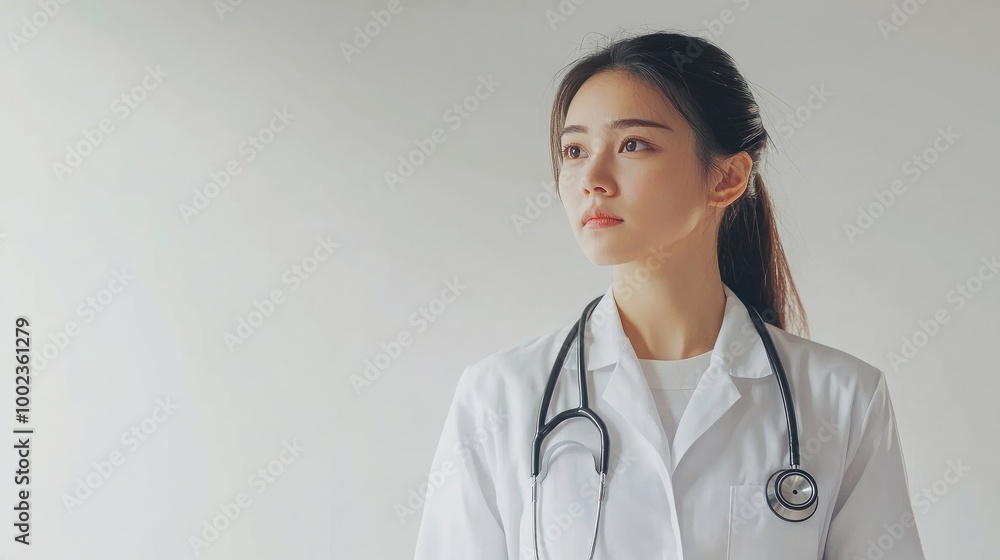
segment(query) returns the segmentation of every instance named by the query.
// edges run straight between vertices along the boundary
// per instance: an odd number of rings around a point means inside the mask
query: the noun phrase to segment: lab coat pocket
[[[728,560],[766,559],[773,560],[798,560],[818,558],[818,543],[815,529],[817,520],[816,516],[801,522],[790,522],[777,517],[767,504],[765,494],[765,486],[761,484],[731,486],[730,502]]]

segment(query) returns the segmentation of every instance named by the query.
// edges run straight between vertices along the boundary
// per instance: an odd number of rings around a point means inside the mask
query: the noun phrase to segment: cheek
[[[579,211],[583,194],[579,188],[574,183],[561,180],[558,188],[558,199],[564,208],[578,210]]]
[[[695,183],[687,177],[677,176],[672,177],[662,172],[645,178],[642,182],[637,182],[632,190],[633,196],[630,205],[637,220],[642,222],[643,228],[653,232],[666,233],[689,229],[692,222],[697,220],[698,211],[702,203],[700,194]]]
[[[573,205],[570,194],[569,196],[565,187],[559,187],[557,191],[557,200],[568,214],[569,208]]]
[[[575,230],[577,225],[576,221],[580,218],[579,214],[582,203],[571,195],[567,195],[566,191],[560,194],[561,205],[570,225]]]

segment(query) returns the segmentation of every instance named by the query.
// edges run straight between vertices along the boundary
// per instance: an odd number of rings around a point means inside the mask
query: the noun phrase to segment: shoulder
[[[839,402],[833,404],[845,405],[845,401],[852,401],[854,412],[863,414],[875,397],[886,392],[884,373],[877,367],[843,350],[789,333],[772,325],[767,326],[776,346],[790,384],[799,386],[803,392],[808,392],[815,398],[825,397]]]
[[[481,395],[490,395],[494,400],[499,395],[509,395],[513,392],[522,391],[540,392],[544,386],[559,350],[573,326],[569,325],[543,334],[525,339],[515,344],[487,355],[478,360],[467,365],[459,382],[460,390]]]
[[[501,453],[500,448],[509,445],[509,437],[515,433],[527,434],[531,426],[529,421],[537,412],[538,403],[559,347],[571,328],[568,327],[530,338],[485,356],[465,366],[456,386],[450,412],[451,422],[474,442],[488,441],[490,444],[478,443],[492,464]]]

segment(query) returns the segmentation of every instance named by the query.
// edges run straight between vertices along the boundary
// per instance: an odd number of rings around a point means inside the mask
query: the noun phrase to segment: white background
[[[611,270],[590,265],[575,244],[560,204],[549,205],[519,231],[511,216],[524,215],[528,200],[551,201],[547,120],[562,67],[622,33],[670,29],[710,36],[736,59],[759,101],[775,144],[762,171],[776,204],[783,241],[817,341],[847,351],[883,369],[889,380],[912,493],[931,488],[957,460],[971,469],[916,518],[928,558],[996,558],[998,348],[1000,276],[976,282],[982,259],[1000,256],[996,135],[1000,78],[995,29],[1000,10],[989,1],[928,0],[885,36],[877,24],[894,16],[894,2],[693,1],[677,2],[405,2],[384,26],[371,23],[387,1],[340,3],[249,0],[221,14],[211,1],[71,1],[46,21],[38,1],[4,3],[0,65],[0,318],[3,322],[0,428],[0,559],[411,558],[421,512],[401,517],[397,508],[426,477],[458,375],[468,362],[573,322],[584,304],[607,288]],[[31,385],[31,547],[14,544],[14,319],[30,318],[35,361]],[[404,182],[390,189],[384,177],[438,127],[447,137]],[[190,540],[242,492],[251,503],[196,556]],[[844,230],[897,179],[908,187],[862,234],[850,239]],[[907,363],[896,369],[889,358],[941,308],[949,318]],[[283,108],[295,116],[251,162],[239,146]],[[412,340],[371,383],[356,391],[351,381],[402,332]],[[241,344],[227,345],[225,338],[276,288],[285,297]],[[959,136],[915,182],[903,167],[949,128]],[[423,331],[409,319],[455,279],[466,287]],[[499,85],[456,128],[446,113],[491,76]],[[295,289],[282,275],[312,256],[320,237],[339,244]],[[69,173],[56,169],[105,117],[115,126]],[[242,170],[218,193],[204,185],[233,158]],[[959,310],[947,297],[957,283],[980,290]],[[89,476],[101,485],[74,507],[65,502]],[[106,479],[94,468],[118,450],[124,459]],[[356,52],[344,55],[366,25],[379,33]],[[269,466],[280,474],[262,489],[248,477]],[[120,437],[134,426],[153,431],[136,447]],[[147,67],[168,73],[153,89],[141,88]],[[158,398],[177,405],[171,415],[152,421]],[[814,88],[833,92],[818,108],[805,109]],[[180,207],[196,203],[196,192],[215,196],[186,218]],[[134,93],[144,99],[126,113],[115,99]],[[105,298],[100,312],[85,312],[90,297]],[[111,279],[123,270],[134,278],[123,288]],[[286,441],[305,449],[296,456],[281,453]],[[808,117],[794,129],[785,114]]]

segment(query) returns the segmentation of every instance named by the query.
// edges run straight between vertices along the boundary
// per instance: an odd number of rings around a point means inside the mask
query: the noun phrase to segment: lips
[[[586,226],[588,222],[596,220],[599,223],[605,225],[623,221],[621,217],[606,209],[598,207],[593,207],[583,214],[582,225]]]

